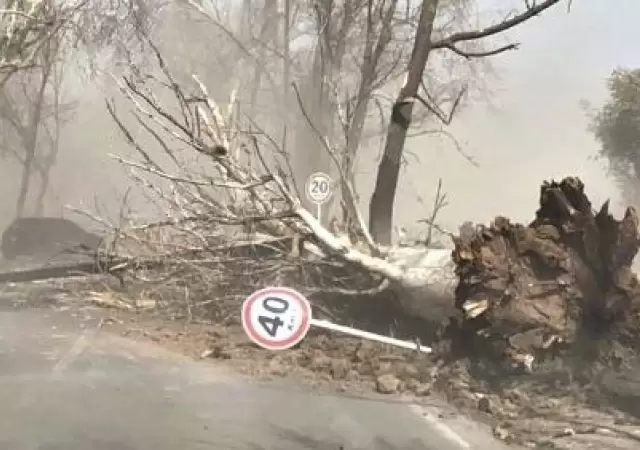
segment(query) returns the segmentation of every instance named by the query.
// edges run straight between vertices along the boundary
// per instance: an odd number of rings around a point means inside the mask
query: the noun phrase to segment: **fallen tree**
[[[151,258],[167,260],[182,287],[203,284],[225,286],[224,292],[236,300],[248,294],[248,290],[271,284],[289,284],[307,293],[323,292],[343,295],[392,293],[407,313],[438,324],[451,317],[452,343],[461,342],[476,355],[491,354],[531,369],[536,359],[605,332],[633,341],[638,300],[638,282],[630,267],[640,245],[635,211],[629,208],[620,222],[610,216],[607,203],[594,213],[581,181],[575,178],[542,184],[537,218],[526,227],[499,217],[489,227],[468,228],[455,239],[454,254],[417,245],[409,249],[378,245],[371,237],[351,195],[345,197],[356,220],[345,233],[323,227],[299,199],[286,153],[251,120],[238,114],[234,94],[224,110],[209,96],[205,86],[195,76],[191,91],[185,91],[174,80],[159,51],[154,52],[163,76],[123,77],[119,84],[138,122],[149,132],[167,158],[162,162],[135,140],[111,102],[107,103],[111,116],[142,160],[134,161],[112,154],[147,192],[153,193],[166,217],[160,223],[118,225],[117,232],[144,247]],[[229,256],[235,242],[257,234],[265,236],[264,242],[291,242],[287,249],[278,246],[277,254],[256,262],[255,256]],[[170,94],[178,109],[158,100]],[[243,277],[232,290],[228,280]],[[338,161],[329,144],[325,149]],[[339,181],[348,188],[346,177]],[[200,282],[188,282],[196,275]],[[212,297],[211,289],[202,290]]]
[[[191,252],[192,258],[182,257],[181,261],[192,266],[192,274],[208,263],[211,274],[211,260],[216,258],[216,280],[241,272],[227,257],[223,263],[219,258],[239,240],[245,240],[258,234],[279,242],[284,238],[293,240],[289,249],[280,249],[280,256],[273,264],[272,277],[259,276],[259,283],[290,283],[306,292],[364,293],[373,294],[392,288],[411,294],[402,296],[404,302],[426,302],[431,296],[442,299],[443,308],[452,312],[453,272],[448,252],[428,249],[423,245],[410,250],[381,246],[374,242],[355,202],[355,196],[346,195],[347,207],[356,219],[350,229],[340,232],[340,226],[333,230],[323,227],[312,213],[303,207],[295,186],[287,154],[270,138],[264,134],[251,119],[238,114],[234,93],[224,110],[210,97],[206,88],[195,75],[190,91],[178,85],[153,43],[148,43],[155,52],[160,74],[143,77],[126,76],[119,80],[121,91],[132,107],[131,112],[153,138],[164,157],[158,157],[157,151],[146,148],[136,140],[111,100],[106,104],[116,124],[141,159],[136,161],[113,155],[166,215],[162,220],[153,224],[128,221],[112,227],[128,243],[135,241],[141,257],[164,258],[171,265],[179,263],[176,256]],[[319,268],[328,273],[321,285],[317,285],[317,277],[306,276]],[[431,315],[427,308],[409,304],[407,309],[417,314]],[[339,181],[346,190],[350,185],[343,173]],[[159,100],[168,96],[179,108]],[[326,149],[337,163],[338,159],[328,144]],[[263,258],[262,264],[272,264]]]
[[[607,356],[597,351],[602,343],[608,350],[614,340],[632,348],[640,344],[637,331],[640,324],[640,286],[631,266],[640,246],[637,213],[629,207],[620,221],[610,214],[608,200],[596,213],[584,191],[584,184],[577,178],[566,178],[559,182],[544,182],[540,189],[540,206],[532,223],[527,226],[512,223],[504,217],[498,217],[488,226],[465,238],[456,238],[453,256],[457,273],[456,304],[462,316],[454,329],[464,341],[464,348],[480,354],[515,359],[530,370],[535,359],[544,359],[544,355],[555,355],[563,349],[581,350],[599,359]]]
[[[119,85],[135,117],[166,157],[162,158],[135,139],[111,101],[107,104],[114,120],[139,157],[138,161],[113,155],[159,206],[166,216],[154,224],[127,220],[113,226],[121,243],[133,244],[127,267],[146,282],[144,295],[183,303],[186,316],[191,319],[198,307],[216,310],[215,324],[228,325],[238,314],[240,301],[255,288],[278,284],[292,286],[307,294],[326,293],[335,301],[328,312],[311,298],[315,315],[331,315],[356,303],[353,294],[366,294],[357,313],[350,311],[342,317],[357,318],[379,314],[388,330],[396,318],[373,300],[387,296],[420,321],[410,333],[407,321],[398,323],[396,337],[408,332],[416,337],[433,323],[452,319],[443,336],[433,332],[434,359],[413,368],[420,391],[432,384],[453,397],[461,392],[479,406],[477,394],[492,392],[470,368],[480,360],[537,371],[547,361],[565,361],[572,376],[585,376],[584,384],[566,383],[584,395],[584,386],[594,380],[592,369],[625,365],[626,357],[639,349],[637,334],[640,291],[630,265],[640,246],[637,213],[629,208],[620,221],[610,215],[607,204],[594,213],[580,180],[573,178],[541,185],[540,207],[532,224],[520,226],[500,217],[487,227],[467,227],[455,239],[453,253],[418,245],[408,248],[377,246],[357,213],[354,230],[326,229],[301,205],[285,152],[249,119],[236,113],[234,96],[225,110],[216,103],[196,77],[190,91],[176,84],[160,54],[156,54],[163,76],[124,77]],[[311,369],[333,371],[331,361],[315,356],[297,358],[294,350],[286,353],[295,368],[308,359]],[[348,372],[360,344],[350,347],[337,339],[332,344]],[[310,336],[301,352],[315,353],[321,339]],[[162,270],[151,271],[135,260],[163,261]],[[524,396],[516,410],[531,411],[531,398]],[[253,240],[238,253],[238,241],[261,235],[258,244]],[[500,420],[514,417],[508,409],[503,415],[493,403],[493,414]],[[506,376],[499,376],[500,385],[508,385]],[[600,377],[610,385],[616,377]],[[503,403],[514,406],[513,395]],[[376,369],[365,376],[376,377]],[[160,286],[169,288],[157,295]]]
[[[613,384],[621,377],[594,377],[593,369],[623,366],[640,347],[637,335],[640,291],[630,265],[640,246],[637,213],[629,208],[620,221],[610,215],[607,204],[594,213],[581,181],[575,178],[542,184],[539,209],[531,225],[519,225],[499,216],[490,226],[467,227],[455,239],[453,253],[418,245],[408,248],[379,246],[372,240],[358,213],[354,230],[326,229],[301,205],[285,153],[247,118],[239,118],[233,97],[225,110],[218,106],[196,77],[191,92],[175,83],[160,54],[156,53],[163,75],[121,79],[121,89],[135,117],[167,157],[161,159],[135,139],[111,101],[108,106],[113,118],[140,159],[133,160],[113,155],[167,215],[156,223],[140,223],[128,219],[113,226],[120,242],[134,247],[126,256],[129,275],[138,273],[145,282],[143,296],[183,304],[186,318],[196,316],[196,308],[216,309],[215,324],[237,324],[239,303],[254,289],[268,285],[290,285],[312,297],[313,313],[331,318],[342,308],[350,321],[378,315],[386,330],[359,324],[364,330],[387,333],[399,315],[377,302],[382,296],[421,320],[412,324],[398,319],[394,332],[397,337],[430,335],[434,358],[414,365],[406,388],[425,393],[432,386],[456,400],[463,397],[501,421],[519,419],[520,412],[550,411],[533,402],[539,386],[547,406],[550,384],[541,383],[516,399],[514,391],[502,402],[504,387],[523,387],[523,377],[506,378],[499,370],[499,389],[493,389],[472,370],[489,360],[486,366],[525,369],[542,374],[546,361],[562,362],[571,374],[567,383],[556,370],[550,377],[585,396],[586,386],[598,379]],[[340,380],[336,366],[349,370],[361,345],[310,335],[303,348],[285,352],[291,366],[323,371]],[[326,312],[314,298],[316,293],[326,293],[334,302]],[[339,356],[339,361],[317,354],[322,342]],[[424,332],[436,328],[427,322],[441,323],[452,319],[444,334]],[[148,265],[135,263],[149,259],[164,262],[162,270],[148,271]],[[225,342],[216,344],[215,354],[230,354]],[[478,401],[478,393],[491,398],[490,409]],[[357,377],[378,377],[378,367]],[[169,94],[177,109],[159,101]],[[250,243],[238,251],[238,242],[250,237]],[[529,431],[520,441],[537,442]],[[353,294],[365,294],[366,302],[356,302]],[[249,358],[259,360],[257,354],[247,352]],[[572,382],[580,375],[585,383]],[[359,355],[362,362],[373,358]],[[630,389],[638,384],[626,381]]]

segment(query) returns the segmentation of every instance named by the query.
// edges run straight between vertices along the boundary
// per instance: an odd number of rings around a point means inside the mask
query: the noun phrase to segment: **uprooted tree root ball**
[[[584,191],[584,184],[578,178],[567,178],[559,182],[545,182],[541,187],[539,209],[533,222],[527,226],[510,223],[507,218],[497,217],[489,227],[481,227],[475,234],[464,239],[456,239],[453,256],[459,281],[456,291],[456,306],[464,313],[456,331],[465,337],[465,348],[495,357],[507,357],[530,371],[536,363],[568,351],[584,351],[584,357],[606,358],[597,342],[601,339],[609,345],[614,338],[624,346],[636,349],[640,343],[637,331],[640,324],[640,286],[631,266],[640,245],[637,214],[631,207],[627,209],[622,220],[618,221],[610,214],[608,201],[595,213]]]

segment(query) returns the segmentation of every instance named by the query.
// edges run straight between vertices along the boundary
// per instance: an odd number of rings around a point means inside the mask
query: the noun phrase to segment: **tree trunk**
[[[27,198],[33,170],[33,165],[35,161],[35,148],[30,151],[26,149],[26,153],[22,173],[20,189],[16,204],[16,217],[22,217],[24,213]]]
[[[44,203],[45,196],[49,190],[50,182],[50,175],[52,168],[56,165],[59,149],[62,123],[61,110],[61,91],[63,76],[63,70],[62,66],[57,67],[54,61],[53,74],[53,79],[51,82],[53,93],[53,113],[52,117],[53,123],[53,130],[48,132],[49,138],[49,151],[43,160],[39,170],[41,181],[40,188],[36,200],[36,207],[35,212],[38,217],[44,215]]]
[[[393,106],[391,117],[382,158],[379,164],[374,191],[370,203],[369,227],[374,240],[380,244],[385,245],[391,245],[391,233],[393,225],[393,210],[403,151],[408,129],[411,123],[413,108],[413,103],[420,87],[431,47],[431,36],[438,6],[438,0],[424,0],[419,23],[412,53],[408,67],[406,80]]]
[[[20,190],[16,206],[16,216],[21,217],[24,213],[25,206],[29,191],[29,188],[36,160],[38,133],[40,129],[44,99],[52,69],[52,64],[49,64],[44,67],[37,94],[32,105],[33,109],[29,118],[28,126],[22,129],[23,132],[21,138],[24,146],[25,156]]]
[[[254,71],[253,79],[250,90],[249,103],[250,110],[254,115],[257,113],[256,108],[259,93],[262,86],[262,78],[266,62],[267,52],[267,45],[273,45],[277,48],[278,13],[277,8],[277,2],[265,2],[262,12],[262,16],[263,22],[261,26],[259,37],[260,41],[258,55]]]
[[[283,102],[284,108],[288,113],[289,101],[289,94],[291,87],[291,69],[290,46],[291,7],[291,0],[284,0],[283,35],[282,34],[283,42]]]
[[[55,166],[59,149],[59,138],[60,132],[58,123],[56,123],[55,128],[56,128],[55,135],[52,141],[50,150],[42,164],[40,170],[40,174],[41,182],[39,191],[36,200],[35,213],[38,217],[44,215],[44,202],[45,196],[49,190],[51,169]]]

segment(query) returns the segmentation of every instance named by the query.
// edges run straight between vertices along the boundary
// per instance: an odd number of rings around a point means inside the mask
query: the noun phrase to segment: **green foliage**
[[[608,161],[613,175],[623,184],[636,184],[640,178],[640,69],[618,69],[613,72],[607,81],[607,86],[609,97],[604,105],[591,119],[591,129],[601,146],[599,155]]]

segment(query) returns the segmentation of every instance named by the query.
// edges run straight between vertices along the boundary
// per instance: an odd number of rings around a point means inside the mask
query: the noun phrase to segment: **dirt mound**
[[[584,184],[577,178],[567,178],[559,182],[544,182],[540,190],[540,205],[534,221],[527,226],[512,223],[504,217],[497,217],[489,227],[481,227],[474,235],[455,239],[454,259],[459,282],[456,292],[456,306],[462,313],[462,318],[452,328],[464,342],[466,351],[507,359],[516,365],[531,370],[534,362],[570,348],[574,350],[587,341],[592,351],[594,341],[605,337],[610,345],[612,338],[624,347],[637,348],[640,341],[637,337],[640,323],[640,285],[630,266],[640,246],[637,215],[633,208],[628,208],[621,220],[616,220],[609,212],[608,201],[596,213],[584,191]],[[604,354],[594,351],[592,356],[606,358]]]

